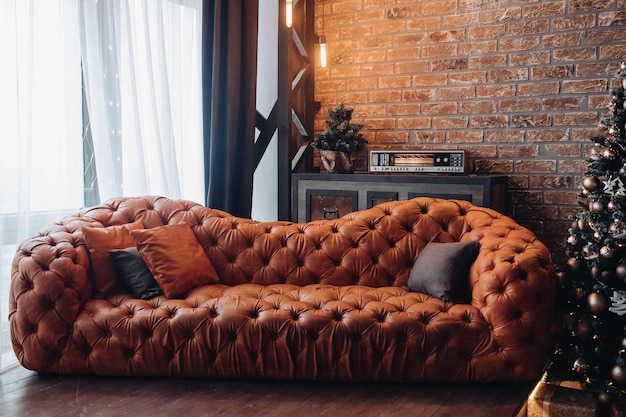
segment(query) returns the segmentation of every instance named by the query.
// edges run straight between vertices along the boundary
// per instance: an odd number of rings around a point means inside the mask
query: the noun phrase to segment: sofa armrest
[[[489,323],[494,340],[498,345],[501,353],[509,358],[511,363],[527,363],[529,369],[539,369],[543,366],[550,343],[550,330],[555,311],[556,277],[551,255],[546,246],[536,238],[531,231],[519,225],[505,215],[491,220],[490,224],[473,228],[464,239],[481,240],[481,250],[470,272],[470,281],[472,289],[472,305],[479,309],[485,319]],[[525,346],[535,346],[535,355],[529,355],[528,351],[520,348]]]
[[[83,221],[58,224],[34,237],[23,242],[18,248],[14,257],[11,270],[11,283],[9,301],[9,315],[12,344],[17,357],[24,367],[42,372],[53,371],[48,368],[49,364],[56,364],[72,332],[74,321],[84,301],[92,296],[92,288],[88,275],[89,257],[78,228]],[[27,348],[36,344],[39,348]]]

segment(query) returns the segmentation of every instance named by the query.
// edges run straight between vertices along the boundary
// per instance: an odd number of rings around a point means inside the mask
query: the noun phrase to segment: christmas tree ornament
[[[596,230],[593,235],[594,239],[598,242],[602,241],[604,238],[604,234],[602,231],[598,230]]]
[[[585,231],[587,230],[588,224],[586,219],[584,218],[580,218],[577,223],[580,230]]]
[[[567,243],[573,246],[577,245],[579,241],[577,236],[575,235],[570,235],[567,239]]]
[[[615,249],[611,246],[609,245],[605,245],[600,248],[600,255],[604,258],[608,259],[613,257],[615,253]]]
[[[581,260],[576,257],[570,257],[567,262],[567,265],[571,271],[578,271],[581,267],[582,263]]]
[[[602,159],[602,156],[601,156],[603,149],[598,145],[595,146],[597,147],[592,148],[590,152],[590,159],[596,161],[598,161]]]
[[[591,176],[589,176],[584,178],[582,183],[584,188],[589,191],[593,191],[597,189],[601,182],[600,181],[597,177]]]
[[[612,237],[617,239],[620,238],[626,237],[626,223],[618,219],[615,219],[609,226],[608,232]]]
[[[572,367],[572,370],[577,373],[581,374],[585,374],[588,370],[589,369],[589,365],[587,363],[584,358],[580,357],[575,360],[575,361]]]
[[[618,264],[615,271],[616,276],[618,279],[622,279],[626,278],[626,265],[624,264]]]
[[[587,300],[589,308],[591,312],[596,314],[604,312],[609,308],[609,300],[602,294],[595,292],[588,294]]]
[[[612,368],[611,372],[611,376],[613,380],[619,383],[622,383],[626,381],[626,367],[623,365],[616,365]]]
[[[580,320],[577,325],[575,332],[575,336],[583,340],[587,340],[591,338],[593,335],[593,328],[591,323],[587,320]]]
[[[600,253],[598,246],[594,243],[593,242],[589,242],[582,248],[581,253],[584,259],[590,260],[591,259],[595,259],[599,257]]]
[[[602,404],[606,405],[611,403],[612,402],[612,398],[610,393],[606,391],[601,391],[603,392],[598,393],[598,401]]]
[[[610,212],[614,212],[619,210],[621,209],[621,205],[617,201],[613,200],[610,200],[607,204],[607,208]]]
[[[602,157],[606,160],[607,160],[611,161],[615,159],[617,155],[616,155],[615,151],[611,148],[607,148],[603,150]]]
[[[597,213],[601,212],[605,210],[605,205],[602,201],[598,200],[597,200],[590,202],[589,206],[590,210],[591,211]]]

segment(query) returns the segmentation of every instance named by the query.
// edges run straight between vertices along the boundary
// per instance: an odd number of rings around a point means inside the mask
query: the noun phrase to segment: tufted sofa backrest
[[[289,222],[261,222],[232,216],[224,211],[207,208],[189,201],[149,196],[145,197],[113,199],[100,206],[82,211],[80,216],[91,225],[111,226],[141,220],[146,228],[185,222],[189,224],[220,276],[221,282],[230,285],[245,283],[269,284],[284,283],[303,285],[317,283],[338,285],[397,286],[406,285],[411,267],[422,248],[434,237],[443,242],[451,241],[480,240],[483,245],[502,250],[502,257],[511,258],[509,251],[527,250],[527,243],[535,241],[534,235],[511,219],[492,210],[475,206],[467,202],[429,198],[423,198],[385,203],[370,209],[351,213],[342,218],[298,224]],[[495,258],[491,257],[482,264],[482,268],[495,268]],[[496,248],[504,237],[517,238],[500,248]],[[477,281],[481,271],[473,270],[473,282]]]

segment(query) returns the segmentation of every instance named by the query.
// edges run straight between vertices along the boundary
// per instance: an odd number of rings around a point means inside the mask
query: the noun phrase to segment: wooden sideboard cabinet
[[[415,174],[417,175],[393,174],[326,174],[306,173],[304,174],[292,174],[292,195],[291,220],[295,222],[306,222],[319,219],[340,217],[353,211],[365,209],[387,201],[408,199],[423,196],[465,200],[479,206],[490,207],[504,214],[506,207],[507,176],[457,175],[444,176]]]

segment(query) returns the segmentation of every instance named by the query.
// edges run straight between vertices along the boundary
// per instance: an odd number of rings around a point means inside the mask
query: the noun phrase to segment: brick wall
[[[324,69],[315,64],[315,98],[323,104],[315,123],[316,130],[322,129],[329,110],[341,102],[354,109],[354,121],[365,124],[364,134],[370,142],[369,149],[466,149],[468,156],[471,173],[506,174],[509,178],[509,205],[507,213],[532,230],[549,246],[557,260],[563,260],[561,244],[567,233],[569,215],[580,211],[576,203],[581,178],[587,167],[586,156],[591,144],[589,138],[598,133],[597,122],[610,101],[609,82],[626,56],[626,0],[324,0],[316,0],[316,33],[322,33],[322,15],[329,48],[329,65]]]

